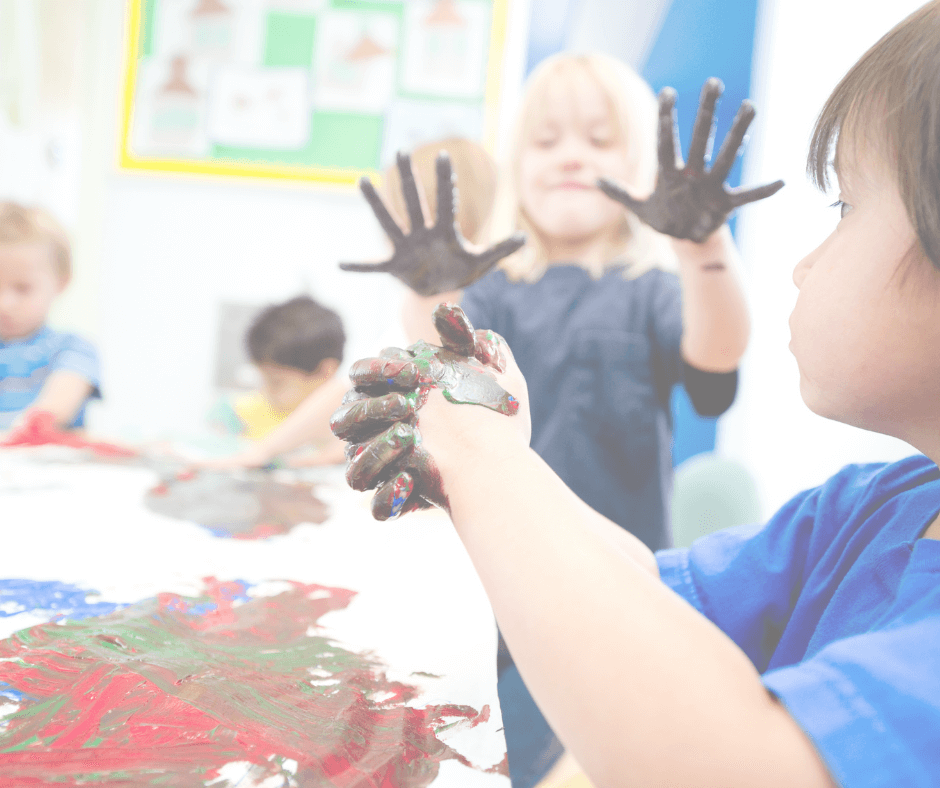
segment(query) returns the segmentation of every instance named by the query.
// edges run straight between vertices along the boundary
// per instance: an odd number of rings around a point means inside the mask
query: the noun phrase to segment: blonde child
[[[85,407],[88,400],[99,396],[99,366],[97,353],[91,344],[75,334],[58,331],[47,326],[48,315],[54,301],[69,283],[71,276],[71,252],[67,236],[59,224],[45,211],[9,202],[0,202],[0,432],[22,427],[41,415],[47,427],[76,428],[84,425]]]
[[[906,440],[922,453],[896,463],[848,466],[820,487],[798,494],[764,525],[736,528],[699,539],[692,548],[654,552],[583,504],[528,446],[524,380],[504,347],[505,374],[490,373],[521,402],[519,418],[506,418],[483,408],[456,407],[434,392],[417,412],[424,466],[435,473],[456,528],[485,584],[503,632],[541,707],[597,788],[653,785],[747,787],[925,788],[940,784],[940,474],[940,320],[940,191],[940,2],[930,2],[907,18],[872,47],[837,86],[818,119],[807,165],[818,184],[825,185],[830,162],[839,178],[839,224],[830,236],[795,267],[793,279],[800,293],[789,321],[803,400],[818,415]],[[377,454],[367,442],[357,456],[376,458],[367,475],[386,480],[413,450],[411,445]],[[397,380],[402,390],[413,371],[403,364]]]
[[[533,450],[593,509],[634,533],[650,550],[671,546],[668,506],[672,476],[670,394],[673,386],[683,383],[700,415],[720,416],[735,399],[738,363],[749,339],[749,319],[738,273],[738,256],[724,218],[734,206],[772,194],[782,183],[730,195],[722,187],[753,111],[746,104],[709,172],[704,172],[706,148],[720,85],[715,79],[706,85],[686,168],[677,168],[673,137],[672,97],[666,95],[657,121],[657,102],[649,86],[626,65],[603,55],[560,55],[541,63],[528,80],[510,158],[511,167],[496,216],[510,220],[504,231],[523,231],[529,239],[525,248],[502,262],[500,268],[461,290],[421,292],[411,271],[396,273],[413,287],[406,306],[416,337],[434,341],[430,315],[438,301],[458,301],[474,326],[492,330],[506,339],[529,385]],[[499,686],[514,788],[531,788],[560,755],[562,748],[536,707],[505,651],[501,651]],[[451,262],[436,250],[442,268],[453,266],[457,282],[471,266],[463,260]],[[659,190],[651,194],[657,179],[657,129],[659,142]]]

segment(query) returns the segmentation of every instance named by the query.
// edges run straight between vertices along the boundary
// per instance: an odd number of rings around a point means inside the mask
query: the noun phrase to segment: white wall
[[[116,164],[124,25],[118,0],[81,0],[88,10],[90,73],[85,89],[83,123],[84,152],[79,225],[75,233],[77,282],[55,315],[57,325],[82,331],[97,340],[103,360],[105,400],[90,413],[91,426],[101,431],[143,438],[199,430],[214,393],[212,382],[218,304],[224,301],[262,303],[286,299],[304,290],[341,312],[349,336],[348,361],[379,350],[389,326],[397,322],[402,289],[397,281],[386,275],[367,276],[339,272],[337,261],[380,259],[387,254],[383,235],[358,190],[317,188],[268,182],[149,175],[120,171]],[[498,138],[505,140],[522,81],[528,20],[528,0],[511,0]]]
[[[743,461],[757,477],[767,515],[800,490],[820,483],[849,462],[892,460],[914,452],[900,441],[828,421],[809,412],[799,397],[797,365],[787,348],[789,341],[788,317],[798,294],[791,278],[794,265],[828,235],[838,219],[835,210],[826,207],[837,198],[818,193],[805,177],[805,161],[812,125],[827,96],[855,60],[884,33],[922,3],[918,0],[860,3],[853,0],[763,0],[758,24],[753,97],[758,108],[743,183],[756,184],[783,178],[787,185],[777,196],[742,211],[739,227],[742,252],[745,258],[753,319],[753,336],[743,367],[738,401],[721,422],[718,451]]]

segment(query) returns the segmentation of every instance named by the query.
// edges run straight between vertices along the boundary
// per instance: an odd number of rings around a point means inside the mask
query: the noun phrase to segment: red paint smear
[[[37,626],[0,643],[0,680],[27,696],[0,736],[0,773],[18,785],[191,786],[216,778],[223,764],[242,760],[254,764],[253,779],[282,775],[282,759],[297,760],[296,784],[350,788],[419,788],[433,781],[443,760],[454,759],[470,767],[466,759],[440,741],[435,732],[456,722],[475,726],[490,719],[488,705],[478,713],[468,706],[442,705],[418,709],[405,705],[418,691],[413,687],[386,679],[374,663],[308,632],[325,613],[345,608],[355,595],[349,590],[296,583],[281,595],[245,600],[243,583],[205,579],[205,595],[196,600],[169,593],[98,619]],[[310,680],[312,666],[339,680],[325,688]]]
[[[109,443],[88,441],[73,433],[60,430],[55,427],[55,416],[51,413],[43,411],[32,411],[27,416],[23,424],[14,430],[0,442],[0,446],[15,447],[50,445],[50,444],[90,450],[98,455],[112,457],[134,457],[138,454],[130,449]]]

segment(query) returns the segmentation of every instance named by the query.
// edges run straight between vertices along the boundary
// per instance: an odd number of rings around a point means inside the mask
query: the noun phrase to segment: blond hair
[[[627,65],[607,55],[593,54],[559,54],[546,59],[534,70],[527,81],[514,135],[507,176],[502,179],[495,216],[505,224],[494,228],[494,236],[503,236],[518,230],[526,233],[529,242],[519,252],[503,261],[501,266],[510,279],[532,281],[538,280],[547,268],[546,250],[536,226],[526,215],[519,199],[520,161],[532,125],[549,87],[561,77],[574,73],[585,75],[599,87],[608,102],[619,142],[625,149],[629,176],[625,185],[638,197],[646,197],[654,189],[657,166],[656,141],[658,109],[656,99],[648,84]],[[626,263],[625,276],[634,278],[653,268],[676,269],[676,258],[667,239],[641,222],[631,213],[625,212],[606,259]],[[602,271],[589,269],[597,277]]]
[[[0,202],[0,244],[43,243],[48,245],[54,269],[63,282],[68,282],[72,273],[70,244],[66,232],[53,216],[41,208],[24,206],[13,202]]]
[[[486,233],[496,194],[497,169],[494,161],[480,144],[465,138],[450,138],[425,144],[415,149],[411,154],[412,167],[417,181],[423,189],[430,220],[436,219],[436,160],[439,153],[445,151],[450,157],[457,188],[456,217],[462,236],[473,243],[483,243],[486,238]],[[383,192],[389,208],[403,227],[409,230],[408,217],[401,190],[401,179],[397,167],[392,166],[386,171]]]

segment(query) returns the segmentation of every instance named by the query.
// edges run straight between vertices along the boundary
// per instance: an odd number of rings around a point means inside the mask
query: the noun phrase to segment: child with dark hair
[[[231,459],[233,465],[264,465],[280,454],[278,428],[299,411],[300,418],[320,400],[325,402],[321,429],[311,431],[307,437],[313,446],[324,445],[334,452],[328,454],[330,461],[340,461],[342,457],[339,444],[329,433],[328,420],[330,409],[335,406],[335,395],[348,387],[348,378],[337,375],[343,356],[345,334],[339,314],[306,296],[300,296],[283,303],[267,307],[255,318],[246,335],[247,350],[261,377],[263,389],[236,398],[213,416],[230,430],[257,442],[244,452]]]
[[[838,214],[830,237],[795,265],[792,278],[799,293],[789,323],[802,400],[817,415],[907,441],[919,452],[896,463],[849,465],[821,486],[798,493],[765,523],[733,528],[701,538],[689,548],[654,551],[589,507],[528,447],[531,430],[526,383],[507,346],[494,335],[476,335],[458,308],[444,304],[437,316],[444,349],[427,345],[414,354],[358,362],[350,376],[361,389],[336,416],[336,430],[352,441],[348,478],[359,487],[379,485],[376,502],[386,516],[430,501],[446,507],[485,587],[506,640],[537,704],[595,786],[933,788],[940,784],[940,315],[940,1],[925,4],[876,43],[841,81],[820,113],[807,166],[817,183],[825,186],[831,164],[839,181]],[[442,397],[458,384],[472,395]]]

